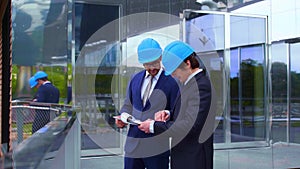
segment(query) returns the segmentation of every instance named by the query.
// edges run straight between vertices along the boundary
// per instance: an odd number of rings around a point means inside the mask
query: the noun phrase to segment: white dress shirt
[[[143,82],[141,90],[141,99],[142,99],[145,92],[147,86],[150,81],[151,77],[149,76],[151,76],[148,72],[147,70],[146,72],[144,82]],[[161,68],[157,74],[153,77],[152,84],[149,95],[150,96],[159,78],[161,74],[163,69]]]

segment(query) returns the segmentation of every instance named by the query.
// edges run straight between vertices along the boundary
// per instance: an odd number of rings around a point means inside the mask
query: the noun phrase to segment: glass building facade
[[[271,148],[265,155],[265,161],[259,167],[276,168],[281,165],[273,161],[280,159],[272,148],[275,143],[300,144],[300,102],[299,98],[300,90],[298,86],[300,66],[297,61],[300,50],[299,40],[296,33],[293,37],[274,39],[276,33],[271,31],[276,22],[270,23],[270,9],[263,15],[245,14],[226,12],[253,5],[262,1],[257,0],[249,1],[226,0],[222,1],[204,1],[180,0],[172,1],[166,0],[158,1],[128,0],[124,1],[90,0],[79,1],[57,0],[36,1],[32,0],[12,0],[12,7],[13,50],[12,94],[14,100],[30,99],[35,91],[30,88],[27,81],[38,70],[47,71],[51,82],[58,87],[61,93],[60,103],[78,107],[81,131],[80,136],[80,154],[83,159],[90,157],[113,157],[117,160],[122,154],[127,129],[120,130],[115,127],[113,116],[118,114],[125,97],[127,84],[132,74],[143,68],[137,61],[136,48],[138,43],[145,37],[151,37],[158,40],[163,47],[173,40],[182,40],[193,46],[209,73],[216,92],[216,98],[215,145],[215,168],[221,168],[218,159],[225,159],[222,168],[236,168],[231,162],[242,157],[231,150],[240,149],[245,150],[251,148]],[[219,7],[219,11],[199,10],[206,5],[210,7]],[[88,166],[88,160],[81,160],[81,169]],[[68,101],[69,89],[72,89],[72,102]],[[117,168],[121,168],[122,164],[117,164]],[[300,13],[296,10],[299,18]]]

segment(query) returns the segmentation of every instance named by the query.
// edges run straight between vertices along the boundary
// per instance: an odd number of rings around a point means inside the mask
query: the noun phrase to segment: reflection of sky
[[[281,63],[287,64],[288,62],[288,56],[287,58],[288,52],[288,44],[284,43],[281,43],[277,44],[272,44],[272,63],[278,62]],[[298,43],[294,44],[290,44],[290,54],[291,59],[290,63],[291,71],[295,72],[300,73],[300,62],[297,60],[299,60],[300,50],[300,44]]]
[[[254,47],[249,47],[241,48],[241,62],[244,62],[250,59],[251,60],[255,61],[259,64],[263,64],[264,60],[264,53],[262,47],[263,46],[252,46]],[[234,78],[237,77],[239,72],[240,66],[238,53],[238,49],[233,49],[232,51],[231,49],[230,62],[230,78]]]
[[[238,55],[238,51],[237,49],[233,49],[232,51],[231,49],[230,56],[230,78],[234,78],[238,76],[239,68]]]
[[[291,67],[291,71],[293,71],[297,73],[300,73],[300,62],[298,61],[300,56],[300,44],[298,43],[296,44],[291,44],[291,60],[290,65]]]
[[[242,62],[249,59],[256,61],[259,64],[263,64],[264,62],[264,55],[263,51],[262,46],[253,46],[255,47],[250,47],[242,48],[241,51],[241,60]]]
[[[192,19],[186,22],[185,28],[186,34],[186,42],[190,44],[195,50],[197,52],[220,50],[224,49],[224,15],[218,14],[210,14],[208,15],[203,15],[194,19]]]
[[[271,48],[272,50],[271,54],[272,62],[273,63],[277,62],[287,64],[287,44],[283,43],[279,43],[281,44],[273,44]]]

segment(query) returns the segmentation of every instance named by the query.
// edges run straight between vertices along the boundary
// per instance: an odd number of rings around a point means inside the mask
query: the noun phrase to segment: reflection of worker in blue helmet
[[[209,131],[208,130],[202,131],[204,125],[208,119],[208,115],[210,110],[211,100],[211,82],[203,69],[199,68],[200,65],[196,54],[191,46],[181,41],[174,41],[165,47],[162,58],[162,62],[165,68],[166,75],[171,75],[179,80],[182,84],[179,97],[178,95],[179,101],[177,101],[174,107],[171,111],[160,111],[155,114],[155,122],[152,120],[143,121],[139,126],[139,128],[147,133],[151,132],[150,128],[154,128],[154,134],[164,133],[172,138],[171,161],[171,169],[181,169],[185,168],[190,169],[213,169],[213,130]],[[207,139],[202,139],[199,135],[208,134]],[[209,122],[209,124],[214,125],[214,120]]]
[[[36,102],[47,103],[58,103],[60,94],[58,89],[48,80],[48,76],[45,72],[41,71],[39,71],[35,73],[33,77],[34,77],[37,83],[36,86],[38,86],[38,90],[37,91],[35,100]],[[33,133],[44,126],[45,125],[50,121],[50,112],[48,111],[38,111],[40,112],[36,112],[36,114],[32,128],[32,131]],[[32,83],[33,85],[35,84],[33,83]]]
[[[29,80],[29,84],[31,88],[36,88],[34,87],[38,88],[40,86],[36,80],[34,76],[32,76]],[[35,94],[32,101],[36,101],[36,96]]]
[[[34,77],[40,86],[38,89],[37,94],[37,102],[50,103],[58,103],[59,101],[59,90],[48,80],[48,76],[45,72],[41,71],[39,71],[34,74]]]
[[[144,70],[141,71],[134,75],[129,83],[126,98],[120,111],[121,115],[126,113],[125,112],[130,114],[138,119],[143,121],[149,118],[154,119],[154,113],[159,110],[170,109],[173,107],[178,90],[177,82],[170,76],[166,76],[164,71],[161,66],[161,58],[162,50],[158,42],[151,38],[147,38],[140,43],[137,50],[139,62],[144,65]],[[130,125],[124,150],[125,150],[125,169],[168,169],[169,161],[169,142],[168,138],[158,140],[153,137],[153,134],[147,134],[138,129],[137,125]],[[117,119],[116,121],[116,125],[121,128],[127,124]],[[153,139],[151,142],[148,138]]]
[[[36,87],[38,83],[34,77],[31,77],[29,80],[29,84],[31,88],[32,88]]]

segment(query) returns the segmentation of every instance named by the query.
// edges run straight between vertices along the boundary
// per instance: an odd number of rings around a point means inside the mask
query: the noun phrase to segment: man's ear
[[[186,60],[186,62],[185,62],[187,67],[190,68],[191,68],[191,64],[190,60]]]

